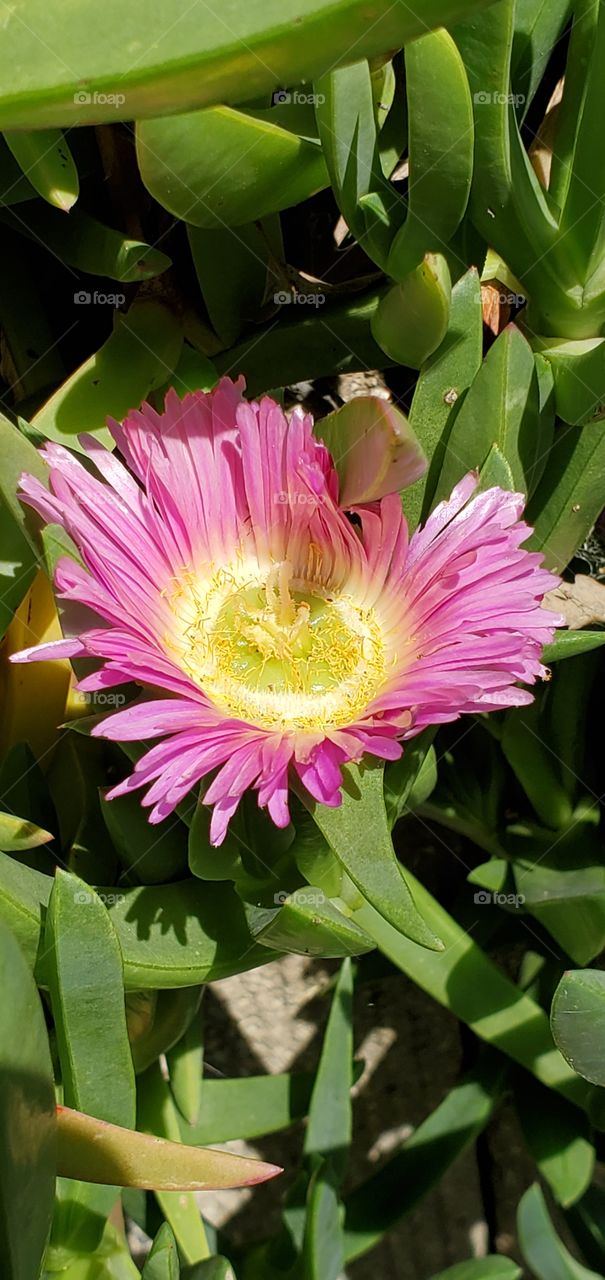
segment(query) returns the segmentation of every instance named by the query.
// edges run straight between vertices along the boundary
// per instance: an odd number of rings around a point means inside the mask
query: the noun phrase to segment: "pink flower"
[[[93,656],[100,665],[78,685],[89,692],[136,680],[146,691],[145,698],[106,718],[93,732],[117,741],[160,739],[110,795],[145,787],[151,823],[165,819],[199,780],[214,773],[203,800],[212,807],[211,840],[219,845],[244,791],[252,787],[278,827],[288,824],[288,770],[294,770],[312,797],[330,807],[340,804],[341,765],[370,755],[398,759],[402,742],[430,724],[455,720],[460,714],[527,704],[532,698],[517,682],[533,683],[546,673],[539,656],[561,619],[541,608],[542,595],[558,581],[540,567],[542,557],[520,549],[530,530],[520,519],[523,497],[494,488],[470,500],[478,479],[469,474],[409,542],[399,496],[393,493],[346,514],[338,504],[338,476],[326,447],[313,436],[311,419],[296,409],[289,423],[272,399],[245,404],[241,384],[224,379],[211,394],[168,395],[163,416],[147,405],[110,427],[126,465],[92,438],[84,442],[101,478],[95,478],[66,448],[50,443],[42,450],[50,468],[50,491],[29,475],[22,479],[22,495],[47,521],[63,525],[78,547],[84,566],[64,557],[55,570],[58,595],[88,606],[103,622],[73,638],[22,652],[16,660]]]

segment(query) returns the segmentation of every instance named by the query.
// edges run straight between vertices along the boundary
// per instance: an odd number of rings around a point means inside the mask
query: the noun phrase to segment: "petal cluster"
[[[50,470],[50,490],[28,475],[22,479],[22,495],[47,521],[61,523],[77,546],[82,563],[63,557],[56,569],[57,594],[91,610],[91,625],[71,639],[23,652],[17,660],[63,657],[94,659],[94,670],[78,683],[87,692],[136,681],[143,696],[105,719],[93,732],[117,741],[158,739],[111,795],[143,788],[152,823],[167,817],[196,783],[212,774],[203,799],[212,806],[211,839],[220,844],[243,793],[252,787],[278,827],[288,824],[288,780],[292,769],[315,800],[334,806],[340,804],[341,766],[366,754],[395,760],[405,740],[429,724],[532,701],[526,685],[546,674],[539,655],[561,619],[542,608],[543,595],[557,582],[522,545],[530,531],[521,519],[523,497],[496,488],[477,494],[477,476],[468,475],[409,540],[398,494],[345,511],[339,505],[338,476],[327,448],[313,435],[311,418],[297,410],[289,420],[269,397],[251,404],[242,399],[243,384],[224,379],[212,393],[168,394],[163,415],[146,405],[119,424],[109,423],[118,449],[113,454],[91,438],[85,443],[96,475],[65,448],[49,443],[43,451]]]

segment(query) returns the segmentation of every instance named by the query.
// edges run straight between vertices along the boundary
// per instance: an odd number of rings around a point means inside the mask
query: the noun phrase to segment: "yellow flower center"
[[[186,574],[170,597],[177,625],[166,643],[183,669],[226,714],[264,727],[310,729],[343,726],[357,719],[383,684],[385,675],[385,650],[380,626],[374,610],[363,610],[345,593],[337,595],[318,584],[295,579],[291,565],[286,560],[264,573],[255,564],[231,566],[202,579]]]

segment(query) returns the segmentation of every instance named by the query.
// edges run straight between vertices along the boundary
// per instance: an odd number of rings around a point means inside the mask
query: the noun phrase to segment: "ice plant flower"
[[[110,427],[123,461],[92,438],[83,442],[100,476],[96,477],[67,449],[51,442],[42,450],[50,469],[50,491],[30,475],[22,479],[22,496],[48,521],[62,524],[78,547],[83,564],[63,557],[56,567],[58,595],[89,607],[101,621],[76,637],[23,652],[17,660],[94,657],[99,667],[80,681],[81,690],[94,691],[135,680],[146,692],[142,698],[106,718],[93,732],[117,741],[159,739],[139,760],[132,774],[109,793],[114,797],[145,786],[151,823],[166,818],[196,783],[213,773],[203,801],[212,806],[211,840],[219,845],[244,792],[252,787],[278,827],[287,825],[289,769],[318,802],[339,805],[342,764],[369,755],[398,759],[404,741],[429,724],[452,721],[460,715],[529,703],[532,695],[517,682],[531,684],[546,673],[539,657],[560,619],[540,606],[545,592],[559,581],[541,567],[541,556],[521,549],[530,529],[520,519],[523,496],[494,488],[476,495],[477,475],[467,475],[410,540],[397,493],[346,512],[339,506],[338,475],[326,447],[313,436],[311,417],[296,409],[289,422],[271,398],[246,404],[241,383],[224,379],[212,393],[168,394],[163,415],[147,405]]]

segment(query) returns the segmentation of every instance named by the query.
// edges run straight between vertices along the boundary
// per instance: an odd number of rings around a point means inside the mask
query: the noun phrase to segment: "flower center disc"
[[[199,600],[185,633],[186,650],[181,660],[188,673],[211,699],[226,708],[231,715],[267,727],[312,729],[343,725],[359,717],[384,680],[384,649],[380,629],[373,610],[362,610],[347,596],[336,596],[317,585],[294,580],[289,562],[282,562],[261,579],[236,584],[223,581],[223,588],[209,592],[203,606]]]

